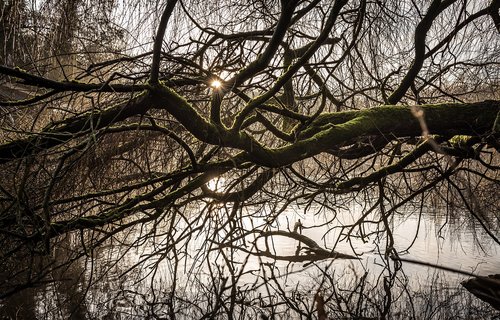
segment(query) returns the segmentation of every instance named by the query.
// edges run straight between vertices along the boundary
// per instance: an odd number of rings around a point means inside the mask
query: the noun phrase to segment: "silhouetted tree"
[[[371,238],[364,224],[376,224],[374,233],[385,240],[384,256],[397,255],[390,220],[399,211],[416,212],[441,200],[467,211],[493,241],[499,244],[498,161],[500,122],[499,78],[500,50],[499,1],[434,0],[428,1],[305,0],[208,2],[170,0],[158,3],[65,0],[61,1],[2,1],[0,112],[0,257],[0,297],[7,297],[28,287],[54,281],[54,272],[85,260],[92,265],[89,275],[79,270],[85,286],[99,286],[100,277],[120,264],[93,266],[106,246],[120,244],[119,258],[144,245],[135,267],[148,266],[153,280],[161,263],[169,264],[170,287],[153,289],[153,297],[136,291],[151,316],[164,310],[173,318],[190,302],[195,313],[207,316],[243,314],[246,307],[279,312],[280,304],[245,291],[238,283],[248,272],[240,256],[310,262],[332,258],[356,258],[357,252],[341,253],[325,248],[292,228],[296,220],[276,229],[276,221],[290,207],[325,213],[325,223],[343,224],[339,239]],[[189,298],[177,282],[185,271],[182,262],[190,259],[213,280],[207,287],[201,279],[193,298]],[[305,303],[283,297],[288,311],[311,317],[339,293],[318,293]],[[294,256],[281,256],[273,246],[271,237],[288,237],[300,243]],[[338,221],[335,211],[357,201],[362,207],[351,224]],[[274,277],[263,262],[259,275],[266,281]],[[386,317],[390,310],[383,305],[376,316]],[[209,263],[215,256],[225,267]],[[51,254],[58,250],[68,251],[63,255]],[[131,273],[134,266],[119,271]]]

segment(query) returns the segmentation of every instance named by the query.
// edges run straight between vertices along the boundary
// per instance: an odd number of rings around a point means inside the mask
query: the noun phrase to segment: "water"
[[[175,284],[175,295],[187,301],[177,311],[187,319],[191,310],[202,309],[210,305],[208,293],[220,287],[219,280],[226,277],[247,297],[291,295],[296,299],[303,299],[305,307],[314,308],[314,296],[319,287],[329,293],[332,287],[353,287],[365,278],[372,288],[382,284],[395,269],[393,262],[384,258],[387,239],[375,233],[384,223],[369,223],[363,228],[364,240],[352,237],[347,240],[344,235],[350,228],[341,228],[356,221],[362,208],[354,206],[346,210],[339,210],[335,214],[315,207],[305,213],[299,207],[290,207],[269,223],[270,213],[265,211],[255,212],[250,207],[242,212],[243,217],[236,222],[241,229],[292,230],[295,223],[300,219],[303,225],[302,234],[316,242],[322,248],[348,254],[359,254],[360,260],[322,260],[313,264],[289,262],[251,255],[241,251],[228,248],[217,250],[217,243],[206,240],[213,239],[226,243],[232,238],[238,237],[238,233],[231,233],[237,225],[223,224],[231,210],[214,210],[211,219],[203,219],[195,215],[190,219],[180,219],[172,226],[169,221],[156,225],[143,225],[120,235],[94,252],[93,258],[80,259],[71,272],[76,280],[73,287],[62,288],[52,285],[24,291],[20,295],[31,295],[32,305],[23,307],[33,309],[39,318],[65,318],[70,314],[89,314],[99,318],[119,314],[119,319],[133,319],[152,312],[165,313],[168,308],[165,303],[156,305],[151,312],[151,302],[167,301]],[[401,258],[435,264],[479,275],[500,274],[500,246],[463,212],[446,213],[443,209],[426,208],[419,214],[394,214],[388,222],[393,229],[395,248]],[[417,264],[403,262],[402,268],[392,282],[402,282],[413,291],[425,291],[437,287],[440,293],[449,289],[466,291],[460,286],[460,281],[469,278],[460,274]],[[299,242],[289,237],[275,235],[268,243],[269,253],[281,256],[294,256]],[[263,239],[256,241],[258,233],[245,235],[245,242],[238,241],[239,249],[251,250],[253,242],[262,250],[266,249]],[[424,296],[415,308],[429,308],[430,300]],[[19,295],[2,303],[10,307],[19,303]],[[175,248],[171,246],[168,230],[179,240]],[[325,285],[323,276],[327,273],[333,274],[331,285]],[[379,217],[374,214],[366,217],[365,221],[379,221]],[[79,242],[76,236],[68,247],[79,247]],[[470,300],[487,310],[488,306],[477,300]],[[231,271],[226,259],[232,259],[235,269]],[[360,229],[353,227],[351,235],[356,235]],[[404,288],[394,289],[394,294],[400,294]],[[90,279],[99,280],[89,287]],[[431,309],[418,312],[435,313]],[[60,290],[73,290],[70,294]],[[225,295],[232,296],[229,290]]]
[[[462,213],[451,221],[449,215],[442,210],[434,210],[428,207],[421,215],[397,216],[391,221],[394,237],[395,247],[401,258],[415,260],[444,266],[478,275],[484,275],[500,273],[500,246],[483,231],[479,223],[472,224],[469,217]],[[374,235],[366,238],[364,242],[360,240],[352,239],[338,242],[339,237],[343,239],[339,225],[335,223],[324,224],[326,219],[321,215],[304,214],[292,209],[281,215],[273,226],[287,229],[292,229],[293,224],[300,219],[304,227],[302,233],[327,249],[334,249],[338,252],[361,255],[360,264],[375,263],[380,259],[380,253],[385,253],[385,239],[381,239]],[[274,243],[280,255],[294,255],[298,241],[285,237],[275,237]],[[410,263],[404,265],[404,269],[409,275],[419,277],[428,275],[430,268]],[[354,222],[352,213],[361,209],[355,207],[349,211],[342,211],[337,214],[337,219],[346,224]],[[366,234],[374,231],[378,228],[373,225],[371,229],[363,228]]]

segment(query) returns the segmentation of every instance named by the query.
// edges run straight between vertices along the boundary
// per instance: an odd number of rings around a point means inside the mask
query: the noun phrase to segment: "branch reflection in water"
[[[92,317],[122,315],[126,317],[175,315],[182,319],[229,314],[253,317],[285,317],[318,316],[324,310],[329,317],[358,318],[438,318],[442,316],[483,316],[493,312],[489,306],[478,300],[460,286],[460,281],[468,279],[463,275],[387,259],[385,240],[378,237],[376,224],[363,232],[367,235],[363,240],[339,241],[354,221],[350,212],[360,209],[354,206],[350,210],[338,211],[333,220],[328,221],[332,214],[316,207],[316,214],[300,211],[298,207],[291,207],[274,219],[264,206],[239,210],[242,219],[230,219],[236,208],[223,206],[211,209],[211,218],[182,214],[174,215],[173,221],[155,221],[113,236],[100,247],[88,252],[67,268],[58,269],[52,273],[53,280],[66,280],[23,291],[3,302],[2,312],[9,314],[16,312],[27,317],[65,318],[71,314],[77,318],[86,314]],[[458,216],[446,223],[442,212],[429,209],[420,217],[395,216],[392,222],[398,253],[402,257],[425,261],[481,275],[497,273],[500,254],[495,243],[469,225],[464,233],[465,218]],[[57,265],[75,257],[80,241],[77,233],[63,240],[65,246],[54,251],[48,260]],[[301,233],[294,227],[300,219]],[[360,260],[352,260],[355,254]]]

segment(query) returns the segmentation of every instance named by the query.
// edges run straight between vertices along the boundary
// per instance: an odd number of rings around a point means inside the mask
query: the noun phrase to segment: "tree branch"
[[[161,53],[162,48],[163,40],[168,22],[170,17],[177,2],[177,0],[168,0],[160,21],[156,35],[154,44],[153,49],[153,58],[151,67],[150,78],[150,85],[157,85],[159,82],[159,73]]]

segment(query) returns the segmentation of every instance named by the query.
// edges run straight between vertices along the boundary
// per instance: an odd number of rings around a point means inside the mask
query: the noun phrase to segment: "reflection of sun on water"
[[[218,178],[211,179],[207,184],[207,186],[210,190],[218,192],[222,192],[226,186],[226,180],[225,178],[217,177]]]

